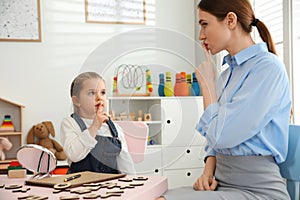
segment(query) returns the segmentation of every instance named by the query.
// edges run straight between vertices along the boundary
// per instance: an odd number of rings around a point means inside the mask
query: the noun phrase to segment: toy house
[[[5,158],[4,160],[0,160],[0,168],[5,168],[5,166],[11,162],[16,160],[16,154],[19,147],[23,145],[22,136],[22,109],[25,107],[22,105],[0,97],[0,138],[7,138],[13,146],[8,150],[7,151],[3,150],[5,154]]]

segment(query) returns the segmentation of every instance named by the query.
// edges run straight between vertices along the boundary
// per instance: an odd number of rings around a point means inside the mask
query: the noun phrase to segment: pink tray
[[[168,188],[168,182],[166,177],[162,176],[149,176],[143,175],[143,177],[147,177],[149,179],[146,181],[135,181],[132,183],[138,183],[142,182],[145,184],[142,186],[137,186],[133,189],[125,189],[121,197],[109,197],[105,199],[112,200],[154,200],[165,192]],[[22,196],[31,195],[48,196],[48,200],[59,200],[60,196],[64,196],[74,194],[69,192],[62,192],[54,194],[52,188],[33,186],[24,185],[25,181],[31,177],[29,175],[28,178],[14,178],[16,179],[9,178],[5,175],[0,175],[0,185],[5,183],[5,186],[13,185],[14,184],[23,185],[23,189],[24,188],[30,187],[30,190],[25,193],[18,192],[16,193],[4,188],[0,188],[0,199],[17,199]],[[92,193],[103,194],[107,193],[105,191],[120,190],[117,188],[109,189],[105,188],[101,188],[100,190],[96,191],[92,191]],[[119,185],[127,185],[132,182],[122,182],[117,180],[105,181],[108,182],[115,182]],[[124,178],[132,178],[140,176],[138,175],[134,176],[127,176]],[[81,194],[79,199],[83,199],[84,194]],[[71,188],[74,189],[80,189],[84,187],[82,187]],[[101,199],[100,197],[96,199]]]

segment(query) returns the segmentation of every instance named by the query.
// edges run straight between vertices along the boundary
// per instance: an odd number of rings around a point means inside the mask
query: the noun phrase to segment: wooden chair
[[[134,162],[137,163],[142,162],[144,159],[144,155],[146,150],[149,131],[149,129],[146,123],[138,121],[114,121],[114,123],[118,124],[123,130],[127,144],[129,153],[130,153]]]
[[[285,162],[279,164],[281,175],[286,179],[287,183],[287,189],[289,194],[291,198],[291,200],[299,200],[299,192],[300,170],[300,125],[292,125],[292,123],[289,127],[289,139],[288,154]]]

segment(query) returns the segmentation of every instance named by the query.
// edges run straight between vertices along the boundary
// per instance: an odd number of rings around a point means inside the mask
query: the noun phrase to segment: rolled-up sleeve
[[[200,119],[198,124],[196,126],[196,130],[201,134],[204,136],[205,136],[207,130],[209,125],[211,122],[217,115],[219,108],[219,104],[217,103],[211,103],[207,108]]]
[[[217,115],[219,108],[219,104],[217,103],[213,103],[209,105],[203,114],[198,123],[196,126],[196,130],[202,135],[205,136],[209,125],[211,122]],[[215,156],[216,154],[216,153],[213,149],[213,148],[208,145],[206,145],[205,148],[206,154],[205,158],[209,156]]]

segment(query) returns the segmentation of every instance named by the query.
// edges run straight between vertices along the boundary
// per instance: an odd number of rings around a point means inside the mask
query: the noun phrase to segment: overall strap
[[[118,133],[116,128],[114,124],[110,118],[107,119],[109,120],[105,122],[108,124],[108,125],[113,137],[118,138]]]
[[[71,113],[71,117],[75,119],[75,120],[78,124],[79,125],[82,132],[87,129],[86,125],[82,119],[77,113],[73,113],[72,115]],[[118,133],[116,128],[114,124],[109,117],[108,120],[105,122],[107,123],[109,128],[111,132],[113,137],[118,138]]]
[[[70,115],[72,116],[70,117],[74,118],[78,125],[79,125],[82,132],[87,129],[86,125],[82,119],[77,113],[74,113]]]

